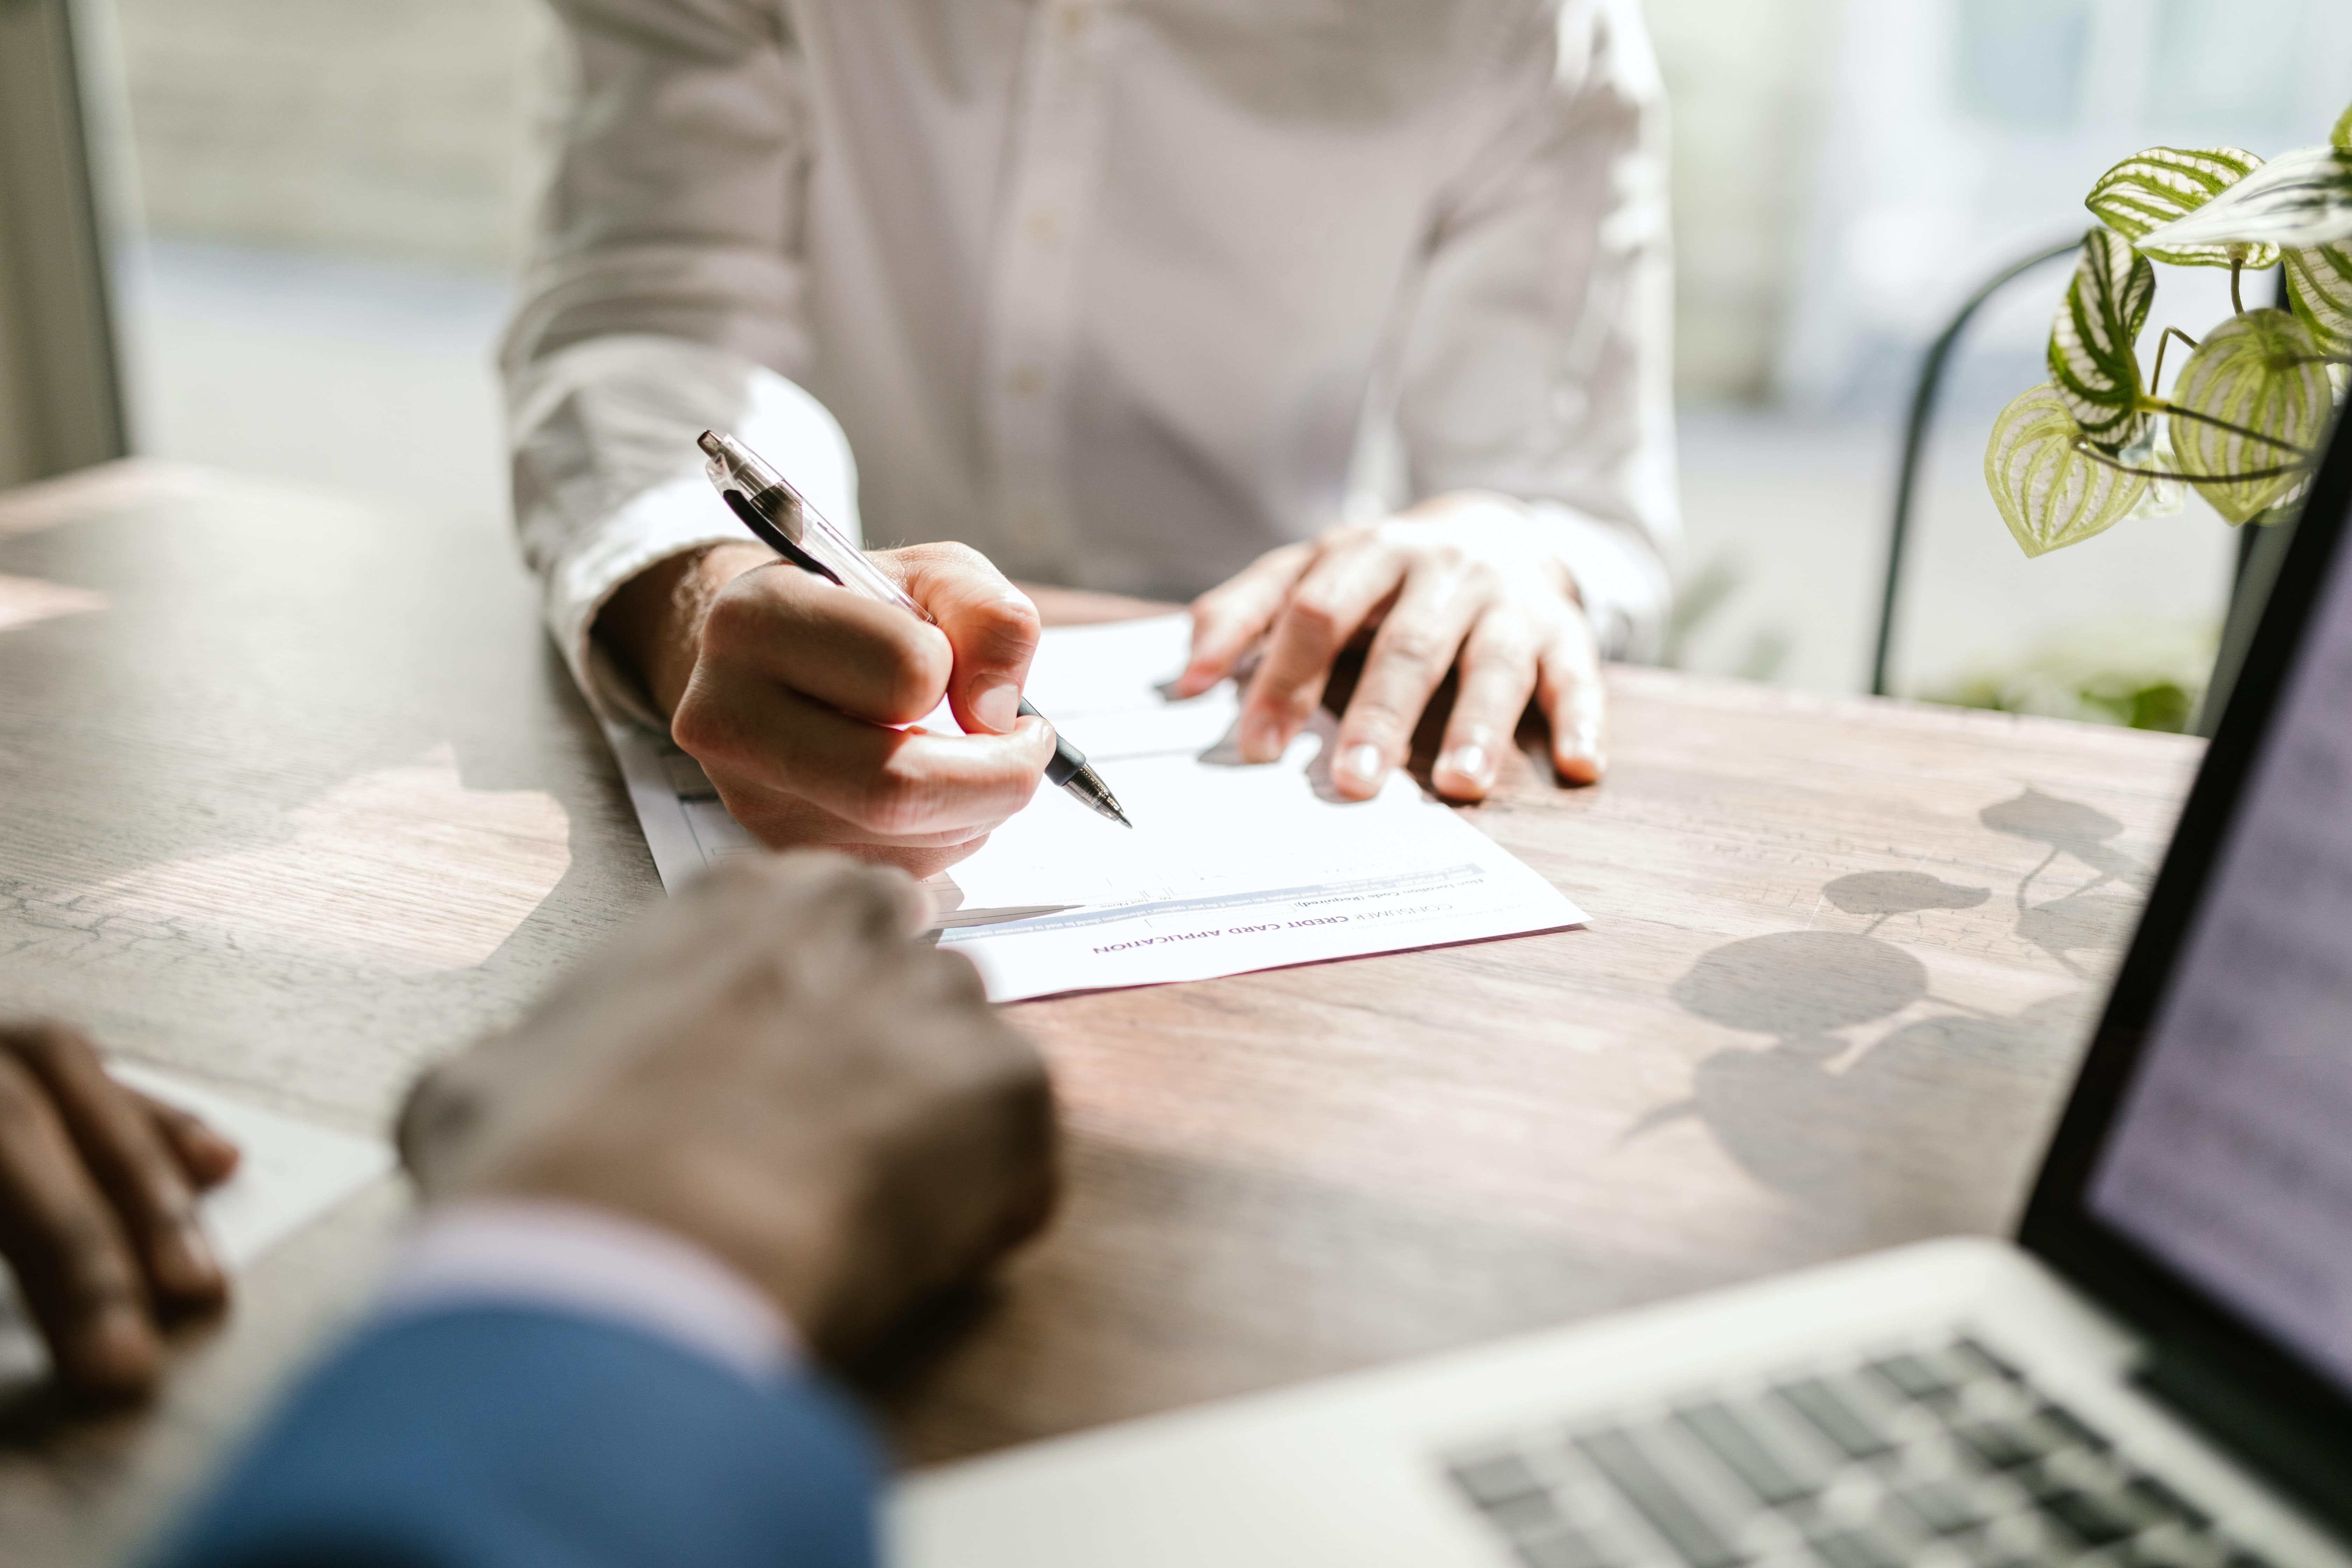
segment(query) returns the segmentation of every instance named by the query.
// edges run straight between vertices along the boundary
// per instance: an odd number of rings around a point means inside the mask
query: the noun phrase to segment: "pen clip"
[[[762,516],[740,490],[730,486],[721,492],[726,503],[757,537],[804,571],[816,574],[838,585],[846,586],[835,572],[795,542],[771,521]]]

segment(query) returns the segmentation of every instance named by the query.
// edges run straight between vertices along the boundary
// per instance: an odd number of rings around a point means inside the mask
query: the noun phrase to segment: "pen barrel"
[[[1046,781],[1057,787],[1063,786],[1087,764],[1085,755],[1056,731],[1056,748],[1045,771]],[[1021,701],[1018,711],[1024,715],[1043,718],[1042,713],[1024,697]]]

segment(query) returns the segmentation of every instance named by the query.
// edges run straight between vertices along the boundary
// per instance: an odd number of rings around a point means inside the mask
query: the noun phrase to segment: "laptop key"
[[[1817,1560],[1833,1568],[1905,1568],[1908,1558],[1885,1537],[1867,1530],[1854,1529],[1833,1531],[1813,1538],[1807,1544]]]
[[[1773,1394],[1801,1415],[1847,1457],[1857,1459],[1872,1458],[1890,1451],[1895,1446],[1893,1440],[1864,1416],[1854,1402],[1840,1394],[1827,1380],[1814,1376],[1775,1386]]]
[[[2156,1521],[2145,1508],[2135,1508],[2124,1493],[2104,1495],[2083,1489],[2062,1490],[2039,1500],[2042,1510],[2090,1549],[2103,1548],[2132,1538]]]
[[[1994,1512],[1986,1500],[1969,1489],[1946,1480],[1930,1479],[1896,1488],[1888,1494],[1890,1502],[1916,1521],[1922,1533],[1937,1536],[1949,1535],[1982,1523]]]
[[[2013,1383],[2022,1381],[2021,1373],[2011,1363],[1991,1352],[1972,1337],[1963,1336],[1952,1345],[1949,1353],[1979,1375],[1990,1376]]]
[[[2043,1405],[2038,1412],[2039,1418],[2064,1436],[2072,1443],[2095,1452],[2105,1452],[2112,1446],[2105,1436],[2070,1410],[2056,1405]]]
[[[2011,1470],[2043,1458],[2063,1445],[2063,1437],[2046,1426],[2029,1420],[1972,1419],[1956,1424],[1951,1431],[1991,1469]]]
[[[1563,1525],[1546,1533],[1517,1542],[1516,1549],[1519,1562],[1525,1568],[1609,1568],[1612,1560],[1587,1536]]]
[[[1870,1363],[1868,1370],[1883,1383],[1906,1398],[1919,1402],[1949,1391],[1956,1385],[1936,1363],[1918,1354],[1901,1352]]]
[[[1495,1504],[1486,1509],[1486,1516],[1495,1526],[1514,1538],[1539,1533],[1558,1521],[1559,1511],[1549,1492],[1539,1490]]]
[[[1576,1446],[1685,1562],[1696,1568],[1732,1568],[1744,1558],[1710,1521],[1623,1431],[1601,1431],[1575,1438]]]
[[[1520,1455],[1504,1454],[1455,1464],[1450,1470],[1454,1482],[1480,1509],[1490,1510],[1508,1502],[1549,1490],[1546,1484]]]
[[[2176,1521],[2194,1530],[2202,1531],[2210,1525],[2210,1518],[2157,1477],[2139,1472],[2126,1482],[2126,1489],[2142,1499],[2163,1517]]]
[[[1675,1419],[1762,1502],[1779,1508],[1815,1495],[1826,1482],[1826,1474],[1802,1456],[1767,1446],[1757,1435],[1751,1425],[1724,1403],[1710,1403],[1677,1411]]]

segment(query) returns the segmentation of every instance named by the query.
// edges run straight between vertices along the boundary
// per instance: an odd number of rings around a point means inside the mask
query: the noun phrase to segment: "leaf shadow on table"
[[[1724,1152],[1757,1181],[1791,1200],[1811,1224],[1856,1247],[1957,1232],[1998,1231],[2010,1221],[2074,1069],[2099,993],[2081,986],[2005,1016],[1934,992],[1925,963],[1877,932],[1889,919],[1975,910],[1990,901],[1992,889],[1961,886],[1917,870],[1885,869],[1841,876],[1822,890],[1829,906],[1866,921],[1862,931],[1794,930],[1729,942],[1704,953],[1669,993],[1685,1012],[1732,1029],[1771,1037],[1769,1045],[1717,1050],[1697,1065],[1689,1099],[1648,1114],[1628,1134],[1629,1141],[1688,1119],[1702,1121]],[[2115,951],[2127,940],[2140,902],[2134,883],[2144,868],[2107,844],[2122,825],[2093,808],[2029,789],[1980,813],[1985,826],[2048,846],[2049,853],[2015,888],[2013,934],[2045,952],[2073,977],[2090,978],[2075,952]],[[2094,875],[2083,887],[2035,904],[2029,889],[2063,855],[2083,862]],[[1924,1006],[1935,1009],[1869,1038],[1866,1026]]]

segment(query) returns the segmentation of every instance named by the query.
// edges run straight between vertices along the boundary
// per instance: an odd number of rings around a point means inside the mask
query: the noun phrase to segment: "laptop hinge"
[[[2301,1503],[2305,1510],[2352,1544],[2352,1437],[2324,1424],[2307,1424],[2280,1411],[2275,1404],[2251,1394],[2252,1370],[2232,1365],[2235,1359],[2210,1345],[2188,1345],[2177,1342],[2158,1344],[2133,1380],[2147,1392],[2184,1416],[2217,1447]]]

